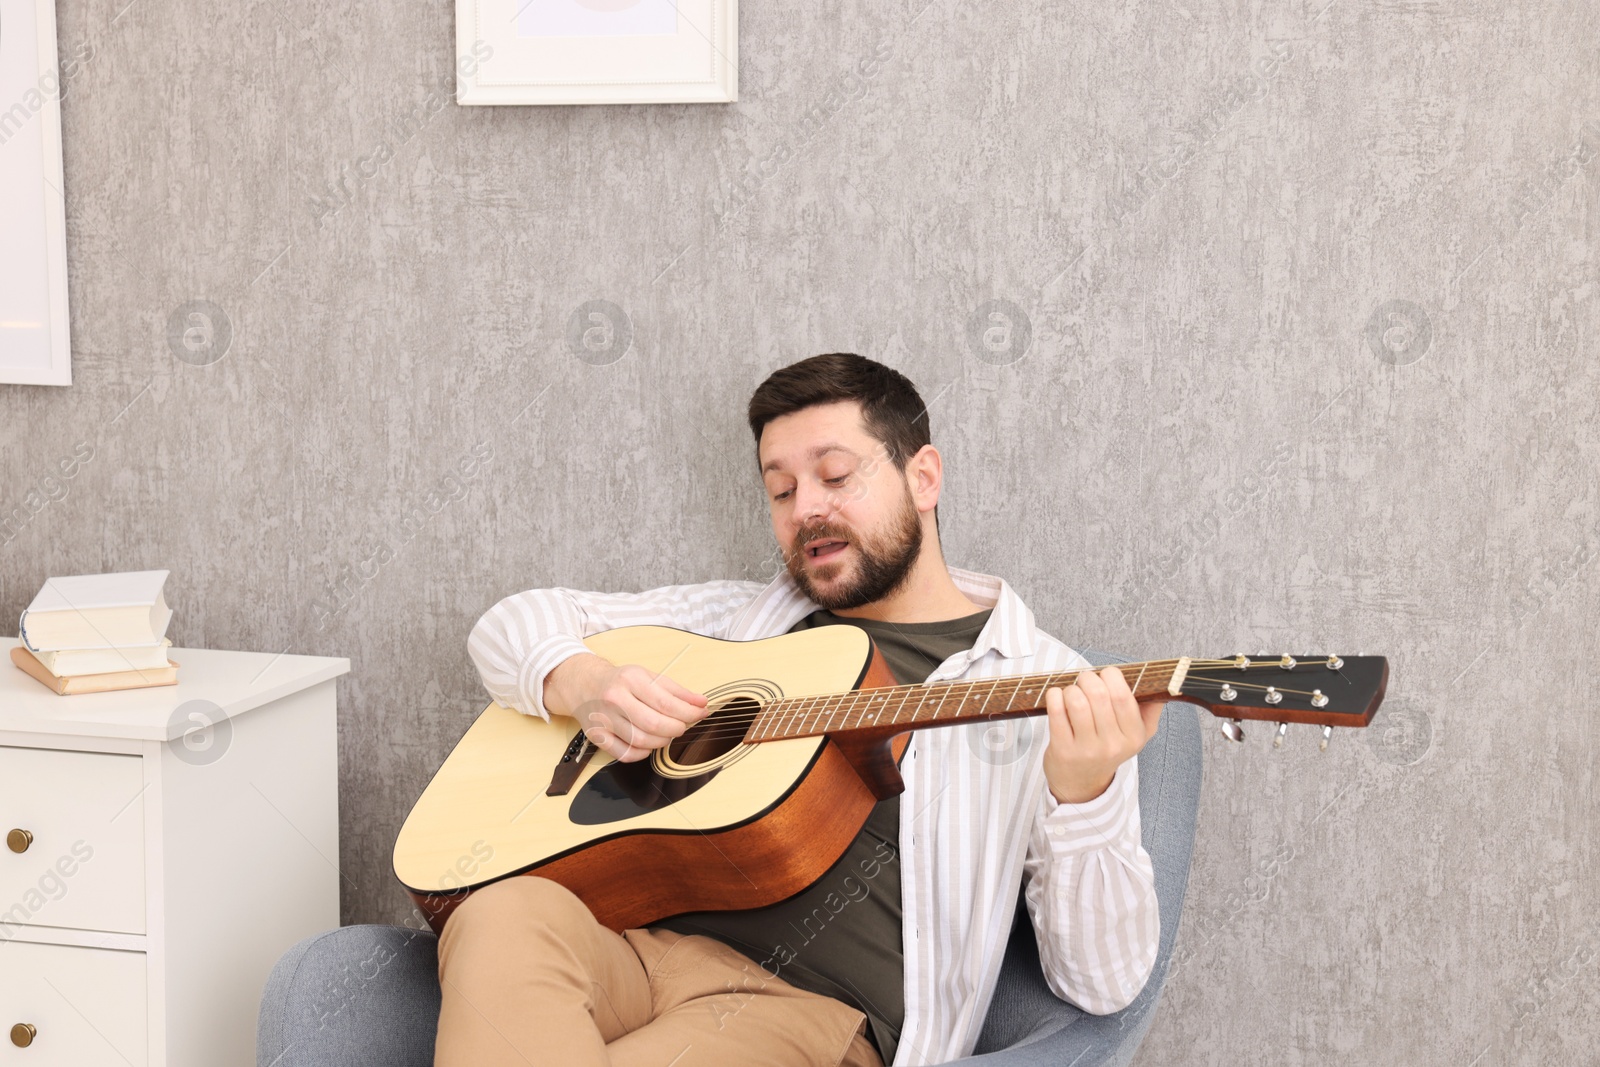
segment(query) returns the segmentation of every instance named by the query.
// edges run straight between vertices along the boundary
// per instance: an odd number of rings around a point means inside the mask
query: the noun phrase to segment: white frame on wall
[[[464,105],[530,105],[719,102],[737,102],[737,0],[541,0],[456,0],[457,102]],[[674,4],[676,33],[533,36],[518,33],[518,19],[527,16],[530,5],[573,3],[592,10],[639,8],[643,4]]]
[[[54,0],[0,0],[0,244],[5,244],[5,263],[0,263],[0,282],[15,298],[0,303],[0,384],[71,385],[63,164],[60,117],[61,74],[58,64]],[[33,33],[13,32],[32,21]]]

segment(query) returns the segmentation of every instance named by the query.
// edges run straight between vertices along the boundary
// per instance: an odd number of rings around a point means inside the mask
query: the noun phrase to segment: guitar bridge
[[[585,767],[597,749],[589,740],[581,728],[571,740],[555,769],[550,783],[546,790],[546,796],[563,796],[570,792]]]

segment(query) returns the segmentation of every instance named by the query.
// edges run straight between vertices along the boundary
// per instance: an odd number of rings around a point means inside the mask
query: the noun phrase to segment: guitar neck
[[[885,727],[912,729],[1043,713],[1045,709],[1045,693],[1049,688],[1071,686],[1082,673],[1094,673],[1096,668],[1089,667],[1044,674],[1017,675],[926,684],[901,685],[770,701],[756,718],[744,739],[751,743]],[[1178,694],[1191,660],[1183,658],[1116,664],[1137,699]]]

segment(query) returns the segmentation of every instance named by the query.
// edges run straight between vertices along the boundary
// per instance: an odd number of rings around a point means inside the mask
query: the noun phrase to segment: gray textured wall
[[[176,644],[350,656],[341,702],[344,919],[398,921],[407,910],[387,857],[406,809],[484,701],[463,645],[472,622],[501,595],[538,585],[615,589],[773,572],[772,544],[739,412],[767,370],[820,350],[857,350],[902,368],[924,389],[950,477],[941,519],[951,562],[1006,575],[1062,639],[1143,656],[1285,649],[1388,653],[1395,678],[1382,720],[1318,753],[1309,727],[1272,752],[1261,729],[1239,748],[1211,733],[1199,838],[1175,974],[1140,1064],[1579,1063],[1599,1042],[1600,887],[1592,827],[1597,721],[1585,688],[1596,645],[1596,209],[1600,178],[1600,19],[1593,6],[1364,0],[1277,4],[984,5],[958,0],[745,7],[738,105],[464,109],[451,102],[452,6],[61,2],[61,54],[88,51],[63,99],[75,386],[0,388],[0,614],[13,618],[50,573],[170,567]],[[596,299],[621,309],[610,349],[578,313]],[[80,445],[94,452],[69,481],[44,481]],[[197,309],[212,321],[211,340],[184,333]]]

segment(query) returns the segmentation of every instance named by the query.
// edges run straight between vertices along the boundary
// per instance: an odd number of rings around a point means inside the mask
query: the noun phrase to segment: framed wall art
[[[59,105],[64,73],[58,67],[54,0],[0,0],[0,251],[0,383],[66,385],[71,383],[63,170]]]
[[[456,0],[458,103],[465,105],[732,102],[737,101],[737,0]]]

